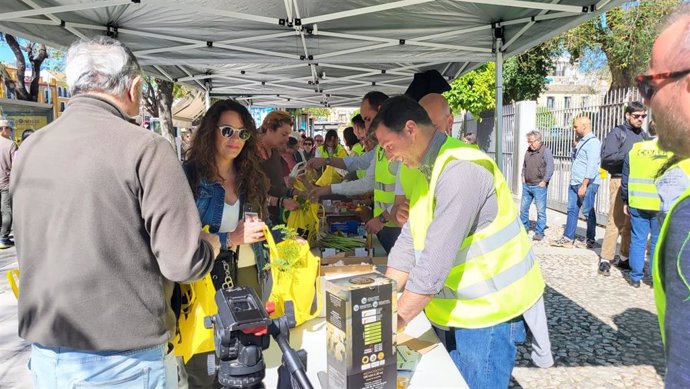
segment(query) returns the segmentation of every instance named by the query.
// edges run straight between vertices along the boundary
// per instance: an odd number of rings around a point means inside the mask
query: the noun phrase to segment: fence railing
[[[593,133],[603,142],[606,136],[612,128],[624,122],[624,111],[628,102],[641,100],[637,89],[630,88],[611,91],[605,95],[587,95],[576,98],[551,99],[550,101],[561,100],[552,106],[536,106],[527,107],[522,103],[504,106],[503,121],[503,162],[502,171],[514,194],[521,193],[521,181],[520,174],[523,155],[526,149],[526,133],[536,128],[543,134],[543,143],[552,150],[554,158],[554,173],[549,186],[547,207],[566,213],[571,166],[571,153],[576,136],[572,126],[572,119],[584,113],[592,120]],[[490,156],[495,157],[494,121],[493,112],[485,112],[479,120],[464,118],[461,126],[463,131],[476,133],[479,145]],[[607,223],[609,203],[609,179],[604,179],[601,183],[597,196],[596,209],[599,224]]]
[[[567,208],[568,185],[570,180],[571,152],[575,139],[575,134],[572,128],[572,119],[582,114],[589,116],[592,122],[593,133],[603,142],[606,136],[612,128],[624,122],[624,111],[627,104],[632,101],[640,101],[639,92],[635,88],[613,90],[604,96],[592,95],[578,101],[574,99],[562,99],[561,104],[552,107],[542,106],[537,107],[537,128],[542,132],[544,144],[552,150],[554,158],[554,175],[549,186],[548,201],[548,207],[565,212]],[[604,179],[601,183],[597,196],[596,205],[596,210],[599,222],[604,223],[607,219],[609,208],[609,179]],[[574,106],[567,107],[562,103],[566,100],[579,103]]]

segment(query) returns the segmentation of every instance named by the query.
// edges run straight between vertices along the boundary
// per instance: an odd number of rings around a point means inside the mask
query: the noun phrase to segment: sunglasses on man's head
[[[233,137],[234,134],[237,133],[238,138],[245,141],[249,139],[251,137],[251,133],[248,130],[244,129],[240,129],[234,128],[230,126],[222,126],[224,127],[219,127],[220,132],[223,137],[229,138]]]
[[[690,69],[681,71],[660,73],[648,75],[644,74],[638,75],[635,79],[637,86],[642,97],[647,100],[651,99],[661,86],[655,85],[653,81],[656,80],[679,79],[689,74],[690,74]]]

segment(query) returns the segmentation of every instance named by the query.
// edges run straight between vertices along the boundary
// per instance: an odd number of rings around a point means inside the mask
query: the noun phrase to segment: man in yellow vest
[[[403,327],[423,310],[434,326],[468,385],[474,389],[508,387],[518,345],[525,340],[526,333],[523,315],[535,307],[542,297],[545,285],[528,237],[518,218],[518,213],[508,185],[495,163],[485,154],[437,131],[423,108],[409,97],[401,96],[386,100],[372,125],[388,159],[400,161],[410,168],[419,168],[423,175],[416,181],[410,196],[409,218],[389,256],[386,275],[395,279],[402,294],[398,301],[398,328]]]
[[[655,179],[660,169],[670,158],[672,154],[659,149],[657,139],[647,141],[635,143],[625,159],[622,172],[621,189],[621,195],[624,202],[624,213],[630,216],[632,233],[629,254],[631,270],[628,281],[632,287],[639,288],[642,280],[645,261],[645,252],[648,236],[651,236],[650,260],[653,256],[659,232],[658,213],[661,203],[655,183]],[[652,268],[652,261],[650,261],[650,275]]]
[[[653,111],[661,149],[675,153],[663,169],[665,173],[655,182],[662,202],[661,213],[665,215],[657,244],[653,265],[654,290],[666,362],[665,388],[690,388],[690,336],[690,302],[687,298],[690,294],[690,189],[690,5],[683,5],[669,16],[653,46],[649,70],[636,78],[639,90],[646,103]]]
[[[384,151],[378,147],[357,157],[339,158],[313,158],[307,166],[314,168],[318,168],[324,165],[350,169],[356,163],[369,158],[369,166],[364,177],[354,181],[316,188],[309,194],[313,202],[320,197],[331,194],[356,195],[374,191],[374,201],[373,218],[366,223],[366,228],[369,233],[376,234],[384,250],[389,253],[400,233],[401,228],[392,217],[392,209],[395,198],[395,184],[399,166],[397,162],[391,163],[386,159]],[[388,96],[381,92],[374,91],[368,93],[364,96],[360,105],[360,111],[367,130],[371,133],[370,125],[381,106]]]

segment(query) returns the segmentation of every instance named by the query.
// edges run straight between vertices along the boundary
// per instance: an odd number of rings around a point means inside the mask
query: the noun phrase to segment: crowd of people
[[[219,388],[218,380],[206,372],[206,360],[215,347],[211,330],[199,330],[186,358],[175,358],[181,328],[202,328],[208,301],[184,301],[189,290],[211,299],[217,289],[245,285],[266,300],[270,294],[271,272],[264,265],[270,260],[263,245],[267,226],[283,223],[285,213],[301,207],[300,198],[316,202],[328,195],[372,196],[371,215],[364,227],[377,237],[388,256],[386,275],[398,283],[397,322],[399,332],[423,310],[469,388],[508,388],[518,346],[531,334],[533,363],[541,368],[554,365],[543,298],[545,284],[527,232],[530,226],[527,214],[533,200],[539,211],[533,240],[544,239],[547,188],[553,174],[553,158],[537,131],[530,132],[523,170],[523,201],[519,208],[497,164],[472,143],[448,136],[454,120],[446,99],[433,91],[416,98],[373,91],[364,95],[343,146],[335,130],[310,138],[295,132],[291,114],[272,110],[259,125],[245,107],[234,100],[219,100],[207,110],[186,147],[182,165],[168,141],[129,122],[140,109],[142,73],[134,54],[117,40],[99,37],[75,43],[67,52],[66,79],[73,96],[63,115],[27,140],[11,168],[9,187],[14,209],[14,231],[20,268],[19,335],[32,344],[30,367],[36,388],[125,385],[152,388]],[[611,265],[630,266],[630,285],[640,286],[648,233],[657,247],[652,272],[667,360],[666,384],[670,388],[690,386],[687,332],[690,314],[687,304],[690,246],[686,245],[690,232],[690,70],[690,6],[672,15],[653,47],[651,69],[637,80],[646,105],[653,108],[659,139],[650,139],[641,126],[647,112],[643,104],[629,103],[625,124],[611,131],[601,146],[586,115],[572,121],[577,138],[573,150],[567,221],[559,246],[573,246],[579,213],[587,220],[586,245],[595,243],[594,202],[604,168],[610,175],[611,209],[598,270],[607,275]],[[295,186],[294,171],[300,167],[318,172],[325,182],[303,194]],[[623,236],[620,255],[614,256],[618,235]],[[5,193],[0,180],[0,201]]]

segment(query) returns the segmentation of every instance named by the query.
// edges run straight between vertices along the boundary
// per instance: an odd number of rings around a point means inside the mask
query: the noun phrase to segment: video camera
[[[306,362],[307,356],[304,350],[296,351],[289,346],[289,328],[295,326],[294,314],[288,314],[272,320],[255,292],[251,288],[239,287],[230,289],[222,288],[216,292],[215,299],[218,309],[218,315],[206,317],[205,327],[214,329],[215,357],[210,355],[208,363],[209,375],[217,374],[219,383],[226,389],[256,389],[265,388],[262,382],[265,376],[265,365],[262,352],[269,347],[271,335],[283,352],[282,365],[279,369],[278,388],[313,389],[306,375]],[[291,304],[286,304],[286,312],[290,312]],[[216,357],[220,363],[216,365]]]

